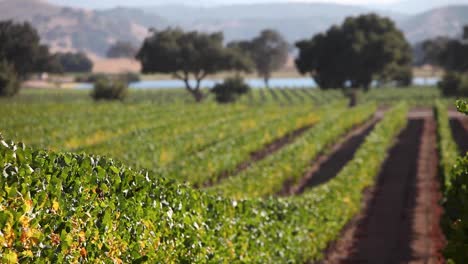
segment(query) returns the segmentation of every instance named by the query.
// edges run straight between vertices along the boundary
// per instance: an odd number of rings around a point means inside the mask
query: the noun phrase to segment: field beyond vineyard
[[[14,99],[0,99],[0,165],[3,171],[0,186],[0,263],[74,263],[78,262],[115,263],[350,263],[442,263],[449,259],[462,259],[458,220],[454,215],[467,213],[454,197],[461,193],[456,184],[467,172],[453,169],[458,157],[468,152],[468,118],[454,109],[454,99],[443,99],[436,88],[382,88],[359,94],[357,107],[349,108],[347,99],[341,92],[310,89],[255,89],[235,103],[219,105],[211,97],[198,104],[183,90],[133,91],[124,102],[92,102],[87,91],[26,90]]]

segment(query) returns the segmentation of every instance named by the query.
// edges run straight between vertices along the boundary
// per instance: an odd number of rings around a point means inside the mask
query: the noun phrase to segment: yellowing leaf
[[[86,235],[84,231],[80,231],[78,235],[79,237],[80,242],[82,242],[86,241]]]
[[[23,229],[27,229],[29,226],[30,219],[27,216],[23,215],[19,218],[19,221]]]
[[[23,251],[21,254],[23,257],[32,258],[34,257],[33,252],[30,250],[25,250],[27,251]]]
[[[52,203],[52,208],[53,212],[57,213],[60,207],[59,206],[59,202],[58,204],[57,200],[54,200]]]
[[[26,213],[27,212],[31,212],[31,211],[33,207],[33,201],[29,199],[27,200],[25,200]]]
[[[10,252],[4,253],[3,254],[2,263],[9,264],[13,264],[18,263],[18,258],[16,253],[11,251]]]
[[[15,238],[15,234],[10,223],[6,223],[4,230],[3,230],[5,241],[7,245],[7,247],[11,247],[13,245]]]
[[[344,197],[343,200],[344,203],[350,204],[351,202],[350,198],[348,197]]]

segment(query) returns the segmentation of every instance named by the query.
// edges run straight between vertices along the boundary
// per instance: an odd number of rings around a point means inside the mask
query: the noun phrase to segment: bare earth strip
[[[365,191],[362,212],[352,220],[343,231],[340,239],[331,245],[325,254],[325,259],[322,263],[443,263],[439,252],[444,242],[442,233],[439,227],[439,221],[442,210],[438,203],[441,197],[437,175],[437,160],[435,122],[431,110],[418,109],[410,112],[408,127],[402,131],[394,147],[389,151],[389,155],[384,163],[377,179],[377,185]]]
[[[253,164],[262,160],[278,151],[287,145],[291,143],[297,138],[313,127],[313,125],[309,125],[304,127],[297,129],[289,133],[282,137],[275,140],[261,149],[254,152],[250,153],[250,158],[242,163],[239,164],[236,169],[232,172],[223,172],[217,177],[215,182],[211,181],[205,183],[202,187],[209,187],[217,184],[226,178],[234,176],[240,173],[248,168]]]
[[[350,132],[336,144],[332,147],[330,151],[321,155],[312,162],[312,167],[297,185],[293,185],[286,183],[280,195],[283,196],[294,195],[298,195],[304,192],[305,190],[327,182],[337,175],[342,168],[351,160],[361,144],[363,143],[366,137],[372,130],[379,118],[375,117],[362,125],[355,128]]]

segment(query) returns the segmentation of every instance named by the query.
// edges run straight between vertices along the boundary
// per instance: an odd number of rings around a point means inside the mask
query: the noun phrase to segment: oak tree
[[[241,54],[224,46],[222,33],[203,33],[195,31],[185,32],[180,29],[175,29],[169,28],[162,31],[153,30],[152,35],[146,38],[136,57],[142,63],[142,73],[165,73],[172,74],[174,77],[183,81],[187,90],[191,93],[197,102],[201,102],[205,95],[201,89],[201,82],[207,75],[230,70],[245,71],[249,70],[249,66]]]

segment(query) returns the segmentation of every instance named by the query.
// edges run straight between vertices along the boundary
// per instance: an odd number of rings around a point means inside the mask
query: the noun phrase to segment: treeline
[[[310,75],[322,89],[342,89],[354,91],[361,88],[367,90],[376,80],[380,84],[394,83],[399,86],[408,86],[412,80],[412,49],[401,31],[397,29],[393,21],[373,14],[347,18],[342,25],[331,27],[327,32],[315,35],[311,39],[299,41],[295,44],[300,52],[295,62],[300,73]],[[145,40],[136,57],[142,64],[144,73],[169,73],[186,83],[186,89],[200,102],[205,96],[200,87],[201,81],[208,75],[223,71],[246,72],[256,71],[265,81],[266,87],[273,72],[282,68],[287,61],[289,52],[291,48],[279,32],[272,30],[265,30],[252,40],[238,41],[223,45],[223,37],[222,33],[183,32],[182,30],[169,28],[161,31],[153,30],[152,35]],[[190,82],[191,78],[195,79],[195,84]]]
[[[442,80],[439,84],[439,86],[445,96],[468,96],[468,26],[465,26],[463,31],[459,38],[440,37],[424,41],[421,45],[424,54],[423,63],[436,65],[444,69],[446,72]]]
[[[0,21],[0,96],[12,96],[18,93],[22,81],[26,79],[32,74],[46,72],[56,73],[71,72],[88,72],[92,70],[93,64],[91,60],[83,53],[61,53],[51,54],[48,46],[42,44],[37,30],[30,23],[15,23],[11,21]]]
[[[136,57],[141,62],[143,73],[163,73],[170,74],[184,82],[187,90],[192,94],[196,101],[201,101],[206,97],[201,88],[201,81],[209,75],[225,71],[232,71],[237,76],[228,78],[223,85],[228,89],[217,88],[212,90],[219,98],[233,98],[235,93],[242,93],[247,90],[239,73],[244,72],[249,73],[255,70],[263,77],[267,87],[272,72],[283,67],[287,60],[288,56],[289,45],[278,32],[271,30],[265,30],[257,37],[250,41],[233,42],[225,45],[223,34],[219,32],[215,33],[185,32],[180,29],[169,28],[162,31],[153,31],[152,35],[145,40]]]
[[[194,31],[186,32],[179,28],[168,28],[164,30],[151,29],[150,34],[139,49],[129,43],[116,41],[111,47],[107,55],[112,58],[135,57],[142,64],[142,73],[157,73],[170,74],[184,82],[186,89],[198,103],[207,97],[207,91],[202,89],[201,83],[207,76],[221,72],[231,72],[232,75],[215,89],[210,90],[220,102],[231,102],[249,90],[240,74],[256,72],[265,82],[267,88],[272,74],[284,67],[294,46],[299,51],[294,65],[301,74],[310,76],[323,89],[341,89],[354,100],[358,89],[367,90],[372,86],[392,85],[401,87],[410,85],[412,81],[413,51],[411,46],[391,19],[372,14],[367,14],[354,17],[349,17],[340,25],[334,25],[326,31],[291,45],[279,32],[269,29],[264,30],[257,36],[250,40],[244,40],[225,43],[223,32],[207,33]],[[0,95],[14,95],[19,90],[19,81],[25,79],[27,75],[36,72],[89,72],[92,68],[92,61],[83,53],[64,53],[50,54],[48,47],[40,44],[40,40],[36,30],[28,23],[16,24],[10,21],[0,22]],[[440,84],[445,95],[466,95],[468,88],[468,78],[464,73],[468,68],[467,42],[468,28],[465,27],[464,38],[456,39],[440,38],[423,43],[424,62],[440,65],[449,72]],[[104,76],[108,84],[114,83],[121,91],[121,80]],[[122,99],[124,95],[116,97]]]

